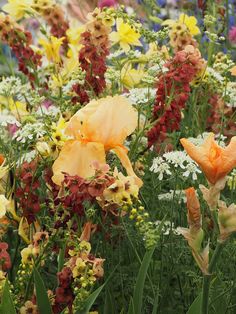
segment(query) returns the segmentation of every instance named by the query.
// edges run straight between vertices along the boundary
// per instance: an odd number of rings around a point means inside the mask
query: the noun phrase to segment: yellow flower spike
[[[193,16],[189,16],[183,13],[182,13],[179,18],[179,21],[186,25],[191,35],[195,36],[196,35],[200,34],[200,30],[197,26],[197,19]]]
[[[46,56],[49,62],[51,62],[60,63],[61,59],[60,53],[60,49],[64,40],[64,37],[59,38],[52,36],[50,36],[49,40],[44,39],[40,39],[39,42],[39,43],[43,48],[46,54]]]
[[[2,10],[6,12],[13,18],[17,21],[18,20],[22,19],[28,13],[32,14],[36,14],[37,13],[32,7],[33,1],[31,0],[8,0],[8,3],[3,6],[2,9]]]
[[[117,30],[115,33],[115,31],[110,34],[110,39],[114,44],[119,43],[121,48],[127,53],[130,49],[130,45],[139,46],[141,46],[141,43],[139,39],[141,35],[133,28],[127,23],[124,22],[123,19],[119,18],[116,21],[116,26]]]
[[[127,154],[127,150],[123,144],[125,140],[136,128],[138,116],[136,111],[125,97],[121,96],[108,97],[97,100],[93,100],[88,104],[77,112],[70,120],[66,129],[66,134],[73,137],[73,140],[67,141],[64,145],[58,157],[54,163],[52,168],[54,174],[52,179],[56,184],[60,185],[64,178],[63,171],[72,175],[78,175],[85,178],[94,175],[95,171],[92,162],[97,161],[102,164],[106,164],[105,157],[105,152],[112,150],[116,153],[122,164],[126,169],[128,175],[134,177],[137,185],[141,186],[142,182],[135,174]]]

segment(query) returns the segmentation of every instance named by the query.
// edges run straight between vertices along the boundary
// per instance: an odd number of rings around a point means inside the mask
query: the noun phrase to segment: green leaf
[[[201,306],[202,294],[200,293],[193,302],[189,308],[187,314],[197,314],[201,313]]]
[[[142,307],[143,293],[144,285],[147,274],[148,268],[152,258],[153,252],[154,254],[155,247],[153,247],[145,253],[143,260],[141,264],[137,278],[133,296],[134,312],[136,314],[141,314],[142,312]]]
[[[47,314],[52,314],[52,311],[48,296],[47,291],[45,287],[44,283],[37,269],[35,267],[33,272],[34,276],[34,280],[36,292],[36,295],[37,305],[40,313]]]
[[[90,310],[95,301],[100,293],[104,287],[106,283],[103,284],[103,285],[98,288],[89,296],[85,302],[83,310],[77,310],[75,314],[87,314]]]
[[[10,292],[10,287],[8,281],[8,279],[6,279],[3,291],[2,298],[2,302],[1,306],[0,311],[1,314],[16,314],[16,312],[12,298]]]
[[[67,242],[63,243],[62,247],[59,252],[58,261],[58,271],[59,273],[62,269],[64,265],[65,252],[66,248],[66,243]]]

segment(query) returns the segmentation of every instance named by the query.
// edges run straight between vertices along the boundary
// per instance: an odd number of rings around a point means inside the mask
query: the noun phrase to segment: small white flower
[[[183,174],[184,177],[190,177],[188,176],[192,175],[192,179],[195,180],[197,180],[197,173],[201,173],[200,169],[196,166],[196,164],[192,162],[192,163],[187,164],[186,169],[186,170]]]

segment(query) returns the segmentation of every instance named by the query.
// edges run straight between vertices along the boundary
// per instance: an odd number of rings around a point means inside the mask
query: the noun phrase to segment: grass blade
[[[33,272],[34,276],[34,280],[36,292],[36,295],[37,305],[40,313],[47,314],[52,314],[52,311],[46,288],[45,287],[44,283],[37,269],[35,267]]]
[[[0,309],[0,313],[3,314],[7,314],[5,313],[12,314],[16,314],[16,312],[12,298],[10,292],[10,288],[9,284],[8,279],[6,279],[3,291],[2,298],[2,303]]]

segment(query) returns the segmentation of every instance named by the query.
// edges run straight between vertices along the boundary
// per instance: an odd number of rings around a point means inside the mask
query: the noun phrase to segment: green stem
[[[204,275],[203,280],[202,295],[201,314],[208,314],[209,293],[209,290],[212,277],[212,273],[215,267],[216,263],[223,248],[224,244],[225,243],[218,242],[217,246],[211,259],[208,269],[209,274],[208,275]]]

